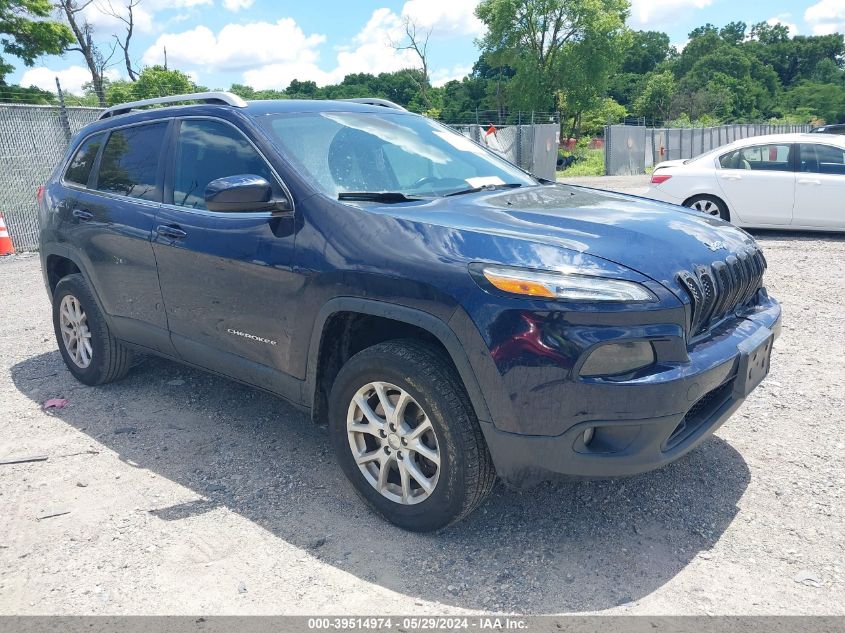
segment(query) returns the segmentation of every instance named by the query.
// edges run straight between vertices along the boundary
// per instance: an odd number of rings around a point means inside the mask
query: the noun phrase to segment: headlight
[[[574,273],[532,271],[525,269],[490,265],[481,267],[482,275],[497,289],[512,294],[533,297],[589,302],[646,302],[655,301],[656,297],[646,288],[638,283]]]

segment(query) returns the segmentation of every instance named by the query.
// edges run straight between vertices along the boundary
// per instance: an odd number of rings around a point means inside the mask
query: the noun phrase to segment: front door
[[[834,145],[809,144],[800,144],[800,153],[799,172],[797,176],[795,209],[793,221],[793,226],[800,227],[827,229],[845,229],[845,150]]]
[[[209,182],[222,177],[247,174],[261,176],[273,184],[278,197],[286,195],[275,172],[253,144],[238,128],[219,119],[187,118],[179,121],[165,193],[165,203],[155,220],[154,247],[173,345],[185,360],[286,395],[298,389],[298,381],[290,380],[288,359],[294,298],[301,280],[291,271],[294,240],[294,214],[279,217],[267,212],[213,212],[206,209],[204,193]]]
[[[719,157],[720,167],[717,171],[717,179],[725,195],[731,214],[737,216],[741,223],[756,226],[789,225],[792,220],[796,182],[793,159],[794,145],[789,143],[774,143],[757,145],[736,150]]]

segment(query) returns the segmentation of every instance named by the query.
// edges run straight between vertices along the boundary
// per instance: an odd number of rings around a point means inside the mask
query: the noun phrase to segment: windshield
[[[285,156],[325,194],[335,197],[345,192],[396,192],[411,196],[440,196],[481,187],[534,185],[538,182],[514,166],[448,128],[424,117],[398,113],[321,112],[271,115],[259,118],[259,122],[284,152]]]

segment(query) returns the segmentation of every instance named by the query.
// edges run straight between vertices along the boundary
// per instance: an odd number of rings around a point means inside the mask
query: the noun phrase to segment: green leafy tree
[[[667,60],[671,49],[669,36],[665,33],[654,31],[633,31],[630,36],[630,42],[625,51],[621,67],[621,72],[639,75],[644,75],[656,69],[659,64]]]
[[[581,121],[581,130],[584,135],[594,136],[600,133],[606,125],[619,123],[624,120],[628,113],[627,109],[608,96],[607,98],[601,99],[597,106],[588,110],[583,113]]]
[[[50,19],[53,6],[50,0],[0,0],[0,86],[5,85],[5,76],[15,69],[3,55],[11,55],[20,59],[28,66],[32,66],[39,56],[47,54],[58,55],[63,53],[74,41],[73,35],[66,25]]]
[[[808,81],[800,84],[788,92],[785,96],[785,101],[789,109],[798,112],[811,113],[825,123],[836,123],[845,122],[845,89],[842,85],[813,83]]]
[[[487,32],[480,42],[483,51],[499,56],[502,62],[516,71],[511,83],[508,102],[511,107],[527,110],[548,111],[554,107],[556,94],[562,90],[575,118],[605,93],[610,74],[618,64],[621,53],[619,43],[625,36],[624,22],[628,14],[628,0],[481,0],[475,13],[487,28]]]
[[[677,91],[677,84],[673,73],[669,70],[649,75],[641,93],[634,103],[633,110],[637,115],[653,119],[665,120],[669,118],[672,101]]]
[[[107,106],[112,105],[151,98],[203,91],[202,87],[196,86],[186,74],[180,71],[167,69],[162,66],[156,65],[144,68],[138,75],[136,81],[104,79],[102,88]],[[97,89],[92,81],[84,85],[85,97],[82,103],[94,105],[98,102],[98,96]]]

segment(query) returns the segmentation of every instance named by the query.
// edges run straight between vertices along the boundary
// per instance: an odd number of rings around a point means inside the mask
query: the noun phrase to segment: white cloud
[[[821,1],[807,8],[804,15],[804,19],[812,29],[813,34],[818,35],[828,34],[838,32],[845,32],[845,0],[821,0]]]
[[[653,28],[659,25],[669,25],[682,13],[691,9],[701,9],[711,5],[714,0],[632,0],[630,24],[638,28]]]
[[[216,34],[203,25],[191,30],[176,34],[163,34],[143,54],[143,64],[163,64],[163,51],[166,46],[169,63],[174,67],[189,69],[198,67],[210,71],[242,71],[271,64],[315,64],[318,57],[317,47],[325,41],[325,35],[315,34],[306,36],[293,19],[283,18],[274,23],[262,22],[226,25]]]
[[[439,87],[444,85],[450,81],[455,80],[461,80],[472,72],[472,65],[458,65],[451,68],[438,69],[431,73],[431,82],[434,86]]]
[[[83,85],[91,81],[91,75],[87,68],[78,65],[74,65],[62,70],[53,70],[47,67],[32,68],[25,71],[20,80],[20,85],[26,87],[34,86],[54,93],[58,92],[55,81],[58,76],[63,91],[77,95],[83,95]],[[114,80],[119,78],[119,74],[116,70],[112,69],[105,72],[107,78]]]
[[[400,15],[410,17],[418,27],[426,30],[431,29],[433,34],[442,35],[450,34],[463,35],[480,35],[484,29],[484,25],[474,14],[479,0],[409,0],[404,4]]]
[[[364,72],[375,74],[394,71],[417,66],[420,62],[411,51],[397,51],[392,43],[401,41],[404,34],[401,18],[388,9],[381,8],[374,11],[369,21],[353,40],[353,47],[340,50],[337,55],[337,64],[331,75],[339,80],[348,74]]]
[[[411,19],[421,34],[431,30],[433,40],[439,37],[479,35],[484,27],[473,14],[479,0],[407,0],[398,13],[386,8],[375,9],[364,27],[353,37],[349,45],[335,48],[336,58],[333,65],[320,64],[320,48],[327,39],[321,34],[305,34],[293,18],[283,18],[274,23],[262,22],[226,25],[217,34],[204,25],[184,32],[162,34],[145,52],[142,59],[144,64],[163,63],[163,49],[167,48],[168,62],[174,67],[185,69],[198,68],[208,72],[243,71],[243,81],[256,89],[285,88],[292,79],[312,80],[321,85],[338,82],[348,74],[365,72],[375,74],[419,66],[419,60],[411,50],[397,50],[394,44],[404,39],[403,20]],[[468,70],[463,67],[433,71],[433,80],[440,83],[464,76]],[[250,6],[254,0],[223,0],[223,5],[231,10]],[[176,3],[211,1],[207,0],[172,0]]]
[[[780,24],[788,28],[790,38],[799,34],[797,25],[789,20],[791,18],[791,14],[781,14],[769,18],[766,22],[768,25],[773,26]]]
[[[223,0],[223,7],[230,11],[236,12],[241,10],[250,8],[253,4],[255,0]]]

